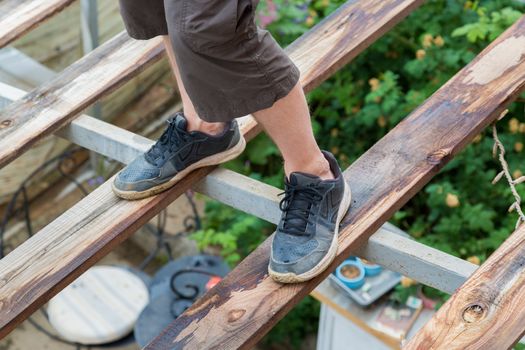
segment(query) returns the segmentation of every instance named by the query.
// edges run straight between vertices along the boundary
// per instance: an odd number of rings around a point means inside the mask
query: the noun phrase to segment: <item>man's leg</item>
[[[286,177],[295,172],[302,172],[318,176],[323,179],[333,179],[333,175],[330,169],[329,163],[322,153],[316,141],[312,130],[309,110],[303,90],[298,82],[288,95],[277,101],[272,107],[252,113],[256,119],[276,144],[281,152],[284,160],[284,166]]]
[[[279,100],[271,107],[254,113],[254,116],[277,145],[283,156],[285,172],[287,176],[293,172],[298,171],[317,175],[324,179],[333,178],[328,162],[321,152],[314,137],[311,125],[309,109],[301,85],[298,83],[287,96]],[[185,116],[188,121],[188,130],[197,130],[212,134],[220,132],[224,129],[225,122],[211,123],[200,119],[188,95],[180,76],[179,70],[169,36],[165,36],[164,41],[172,70],[176,78]]]
[[[244,150],[245,142],[235,121],[221,122],[207,122],[199,118],[184,86],[171,43],[168,36],[164,36],[164,42],[172,70],[176,78],[179,91],[183,105],[184,113],[178,113],[168,121],[168,126],[159,140],[145,153],[139,156],[116,176],[112,186],[114,193],[121,198],[131,200],[140,199],[154,195],[170,188],[192,171],[203,166],[215,165],[225,162],[234,158]]]
[[[322,152],[319,148],[313,134],[308,106],[302,87],[298,81],[287,95],[276,101],[271,107],[254,112],[254,116],[277,145],[283,156],[286,177],[285,194],[281,207],[283,214],[273,241],[269,269],[270,276],[279,282],[294,283],[309,280],[324,270],[332,260],[337,251],[338,226],[350,204],[350,191],[333,156]],[[174,73],[177,79],[186,117],[197,130],[221,130],[222,123],[209,123],[200,119],[185,89],[169,40],[165,41]]]
[[[196,130],[211,134],[217,134],[224,130],[226,123],[220,122],[207,122],[199,118],[194,106],[190,99],[182,81],[173,48],[169,36],[163,36],[163,39],[171,68],[176,78],[177,84],[183,107],[183,111],[188,123],[188,131],[192,131]]]
[[[127,29],[138,38],[147,38],[156,33],[169,34],[170,43],[166,45],[179,86],[186,116],[181,114],[170,121],[170,125],[161,138],[151,149],[123,170],[116,179],[114,188],[117,194],[126,197],[128,187],[132,199],[136,192],[141,196],[154,194],[171,186],[188,172],[197,167],[219,163],[233,158],[243,150],[244,143],[234,119],[251,112],[278,146],[285,160],[285,194],[280,206],[283,212],[272,243],[269,272],[275,280],[288,283],[309,280],[324,270],[334,258],[337,251],[338,226],[350,203],[350,192],[335,158],[328,152],[320,151],[313,136],[308,108],[299,80],[299,71],[269,33],[256,27],[254,19],[258,0],[210,0],[206,2],[180,1],[166,1],[151,13],[154,18],[160,14],[166,18],[160,31],[145,29],[151,21],[144,20],[143,9],[150,9],[141,0],[121,0],[125,6],[123,13],[128,15]],[[219,122],[226,122],[226,128]]]

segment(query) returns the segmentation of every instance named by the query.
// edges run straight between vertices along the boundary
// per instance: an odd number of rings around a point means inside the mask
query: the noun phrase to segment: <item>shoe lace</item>
[[[305,236],[309,235],[305,232],[308,224],[313,224],[312,219],[315,214],[311,213],[311,208],[315,201],[321,200],[323,196],[319,190],[310,185],[287,184],[285,191],[279,194],[279,196],[284,195],[283,199],[280,201],[279,206],[284,215],[282,221],[283,225],[281,231],[286,234],[301,236]]]
[[[177,148],[181,146],[189,140],[190,136],[186,129],[182,128],[177,125],[174,120],[167,120],[168,126],[159,139],[145,154],[145,158],[149,161],[153,163],[159,159],[165,160],[166,158],[165,153],[167,149],[169,152],[173,152]]]

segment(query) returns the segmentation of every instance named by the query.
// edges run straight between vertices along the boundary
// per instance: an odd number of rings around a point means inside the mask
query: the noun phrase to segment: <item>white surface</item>
[[[102,344],[118,340],[130,333],[140,313],[148,301],[148,291],[141,279],[123,268],[110,266],[95,266],[88,270],[49,302],[48,311],[49,321],[59,334],[65,339],[83,344]]]
[[[371,334],[367,332],[325,304],[321,304],[320,320],[318,334],[317,350],[388,350],[392,348]],[[434,311],[423,309],[408,333],[407,339],[412,338],[417,332],[433,315]]]
[[[353,323],[340,315],[329,307],[322,303],[321,308],[317,345],[317,350],[391,350],[388,346]]]

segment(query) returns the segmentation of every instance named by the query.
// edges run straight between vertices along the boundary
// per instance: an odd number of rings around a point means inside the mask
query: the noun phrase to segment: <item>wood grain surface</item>
[[[525,225],[521,225],[519,229],[514,232],[440,309],[428,323],[402,348],[408,350],[427,350],[436,349],[459,350],[476,350],[511,349],[515,343],[525,335],[525,309],[523,303],[525,299]]]
[[[505,106],[516,97],[525,85],[525,15],[446,84],[355,162],[344,174],[352,189],[353,195],[353,205],[342,226],[337,257],[327,270],[313,280],[302,284],[284,285],[273,282],[267,274],[271,237],[246,258],[220,283],[199,300],[148,345],[146,349],[249,349],[296,304],[309,293],[339,264],[366,241],[372,234],[418,191],[458,152],[476,135],[500,115]]]
[[[53,133],[76,117],[81,111],[88,107],[104,94],[108,93],[130,79],[162,56],[164,49],[161,38],[157,38],[144,42],[133,40],[126,33],[121,33],[67,68],[54,79],[29,93],[24,98],[11,104],[0,112],[0,169],[21,154],[36,142],[44,137]]]
[[[214,167],[200,169],[192,173],[172,189],[154,197],[134,202],[118,200],[111,191],[111,179],[28,240],[0,261],[0,339],[39,307],[129,236],[195,183],[214,169]],[[301,84],[311,90],[323,80],[317,77],[327,77],[337,67],[341,67],[365,48],[382,33],[390,28],[423,0],[373,0],[365,2],[349,2],[331,15],[327,20],[312,29],[317,35],[306,34],[288,51],[301,71]],[[241,130],[248,140],[260,132],[260,128],[251,115],[240,119]],[[36,112],[56,107],[54,101],[47,101],[46,96],[33,93],[27,103],[34,106]],[[74,117],[74,108],[64,108],[56,118],[63,120]],[[91,92],[86,92],[77,84],[73,85],[81,90],[75,94],[84,95],[86,99],[91,99]],[[83,73],[84,80],[108,79],[106,77],[94,77]],[[362,28],[362,20],[367,20],[369,29],[357,31],[352,28]],[[318,49],[306,56],[301,53],[314,47]],[[363,8],[369,9],[369,17],[363,16]],[[24,103],[18,103],[16,109],[24,109]],[[126,57],[118,57],[117,62],[122,62]],[[338,35],[327,35],[331,31],[336,31]],[[86,104],[75,98],[76,104]],[[145,43],[140,43],[143,50]],[[109,75],[115,74],[104,70]]]
[[[59,12],[73,2],[73,0],[2,0],[0,3],[0,48],[4,47],[30,30],[40,24],[46,19]]]

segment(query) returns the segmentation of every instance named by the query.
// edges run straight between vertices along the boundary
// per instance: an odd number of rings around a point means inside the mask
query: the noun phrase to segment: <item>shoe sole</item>
[[[125,191],[117,189],[112,182],[112,190],[120,198],[128,200],[137,200],[146,198],[163,192],[172,187],[187,175],[193,171],[199,168],[216,165],[226,162],[235,158],[243,152],[246,146],[246,141],[241,135],[239,142],[234,146],[225,151],[204,158],[190,165],[186,168],[179,172],[172,178],[168,181],[144,191]]]
[[[312,279],[324,271],[332,262],[336,256],[338,247],[339,224],[351,206],[351,190],[346,180],[345,182],[343,198],[339,207],[338,215],[336,221],[334,236],[329,249],[327,253],[319,263],[310,270],[301,274],[296,274],[291,272],[287,273],[281,273],[273,271],[269,265],[268,271],[273,280],[278,282],[287,284],[304,282]]]

